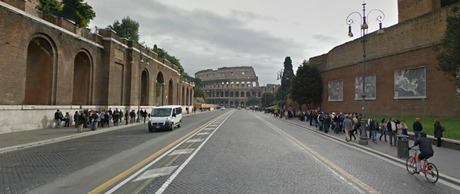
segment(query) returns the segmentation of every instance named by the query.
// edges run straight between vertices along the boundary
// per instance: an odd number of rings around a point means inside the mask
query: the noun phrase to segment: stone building
[[[274,93],[280,85],[268,84],[265,86],[259,86],[258,78],[253,68],[251,67],[241,66],[243,67],[223,67],[216,70],[209,69],[196,72],[195,77],[201,79],[204,85],[203,90],[208,93],[207,103],[216,104],[227,107],[237,107],[239,106],[244,107],[251,98],[261,98],[264,93]]]
[[[398,0],[399,19],[398,24],[384,29],[384,34],[370,33],[366,36],[366,64],[365,89],[366,97],[365,106],[366,114],[387,115],[406,115],[444,117],[460,117],[460,104],[457,87],[444,76],[442,72],[435,70],[438,63],[436,59],[437,52],[432,47],[439,44],[447,25],[446,18],[450,13],[451,3],[456,1],[432,0]],[[321,109],[327,111],[361,112],[362,97],[363,51],[362,37],[333,48],[326,54],[310,58],[310,63],[321,64],[324,69],[322,73],[324,93]],[[379,25],[375,21],[369,25]]]
[[[99,109],[118,108],[124,110],[137,110],[139,105],[144,109],[150,110],[153,106],[174,104],[192,107],[193,103],[194,83],[181,79],[179,68],[168,61],[160,58],[153,52],[147,49],[138,43],[117,37],[115,32],[109,29],[100,29],[93,33],[76,27],[72,22],[63,18],[43,17],[35,10],[30,7],[40,1],[0,0],[0,7],[0,74],[0,92],[2,96],[0,100],[0,118],[2,118],[0,133],[43,128],[49,127],[52,123],[54,112],[59,108],[64,114],[68,111],[71,115],[81,108]]]

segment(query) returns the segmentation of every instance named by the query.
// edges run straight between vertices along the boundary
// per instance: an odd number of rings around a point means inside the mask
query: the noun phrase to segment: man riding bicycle
[[[420,132],[420,138],[413,143],[409,148],[409,150],[414,147],[418,145],[420,149],[420,153],[418,156],[416,163],[416,168],[413,172],[419,174],[420,166],[420,160],[427,159],[433,156],[434,154],[434,150],[433,152],[431,141],[427,138],[427,134],[424,132]]]

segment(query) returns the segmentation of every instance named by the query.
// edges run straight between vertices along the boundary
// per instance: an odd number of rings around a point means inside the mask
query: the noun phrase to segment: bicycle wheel
[[[416,161],[413,157],[412,155],[411,157],[409,157],[406,161],[406,168],[409,174],[414,174],[414,170],[416,169]]]
[[[432,183],[436,183],[438,181],[439,175],[437,168],[434,164],[430,163],[427,164],[427,169],[424,169],[430,173],[425,173],[425,176],[428,181]]]

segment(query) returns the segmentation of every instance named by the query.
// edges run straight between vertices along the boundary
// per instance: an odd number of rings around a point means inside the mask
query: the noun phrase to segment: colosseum
[[[223,67],[216,70],[209,69],[196,72],[195,77],[201,79],[204,85],[203,90],[208,93],[207,103],[216,104],[227,107],[236,107],[240,106],[242,107],[246,106],[248,101],[254,98],[261,98],[264,93],[274,93],[281,85],[269,84],[265,86],[260,86],[255,72],[253,68],[254,67],[243,66],[239,67]]]

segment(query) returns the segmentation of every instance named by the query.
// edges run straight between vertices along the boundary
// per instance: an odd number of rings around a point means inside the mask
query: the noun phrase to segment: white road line
[[[170,154],[167,156],[178,155],[185,154],[189,154],[193,152],[194,151],[193,147],[192,149],[179,149],[174,151]]]
[[[199,136],[208,135],[212,133],[206,132],[202,132],[195,135]]]
[[[205,140],[192,154],[171,176],[168,179],[160,188],[156,193],[156,194],[160,194],[164,192],[171,183],[177,176],[185,167],[194,157],[198,152],[206,143],[210,138],[219,128],[233,113],[233,112],[224,119],[217,127],[216,130],[211,133]]]
[[[215,129],[215,128],[205,128],[204,131],[216,130]]]
[[[133,181],[132,182],[140,181],[142,180],[154,178],[162,176],[166,176],[172,173],[177,167],[178,166],[168,166],[170,167],[159,168],[151,170],[146,171],[141,175]]]
[[[198,143],[204,141],[204,139],[191,139],[186,142],[187,143]]]
[[[352,187],[352,188],[356,190],[360,193],[364,193],[362,194],[366,193],[357,186],[349,181],[344,177],[330,167],[315,156],[307,150],[297,143],[285,135],[283,134],[272,126],[267,123],[269,121],[264,121],[260,119],[263,122],[268,126],[274,130],[278,133],[282,135],[292,142],[292,143],[298,147],[303,150],[318,163],[323,166],[332,173],[345,183]]]

